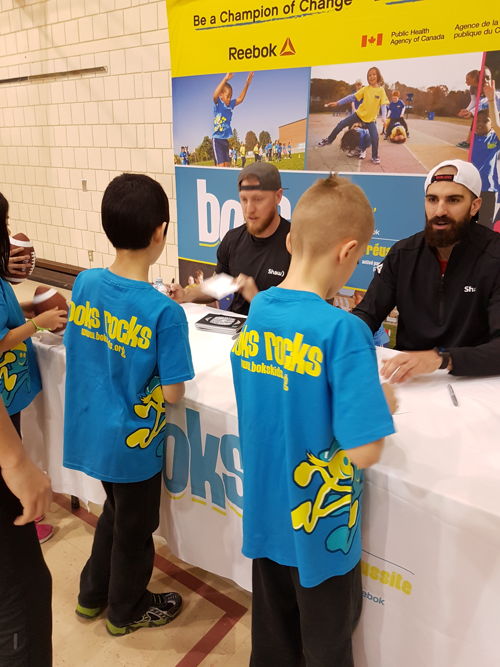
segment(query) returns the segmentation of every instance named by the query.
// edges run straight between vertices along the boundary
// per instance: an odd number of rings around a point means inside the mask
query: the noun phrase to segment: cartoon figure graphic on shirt
[[[314,499],[303,502],[291,511],[293,529],[298,530],[302,529],[307,533],[312,533],[321,519],[348,512],[348,523],[337,527],[326,538],[325,545],[328,551],[341,551],[345,553],[349,552],[358,527],[357,521],[360,508],[360,499],[362,488],[362,474],[350,461],[343,450],[338,449],[338,443],[334,442],[331,448],[322,452],[317,457],[308,451],[306,460],[300,462],[293,472],[294,482],[299,486],[305,488],[310,485],[315,477],[319,476],[322,481]]]
[[[166,421],[163,393],[159,378],[156,376],[150,380],[145,390],[144,394],[140,396],[140,403],[134,405],[134,412],[140,418],[145,420],[150,418],[152,412],[154,416],[154,424],[151,426],[145,426],[137,429],[126,437],[126,445],[131,448],[138,447],[142,449],[149,447],[154,440],[165,429]]]
[[[225,123],[227,122],[227,118],[220,113],[219,113],[215,115],[214,120],[214,132],[223,132],[225,127]]]
[[[31,382],[29,373],[27,353],[27,347],[25,343],[21,342],[15,347],[0,355],[0,376],[1,396],[7,409],[12,404],[16,395],[23,387],[28,393],[31,389]]]

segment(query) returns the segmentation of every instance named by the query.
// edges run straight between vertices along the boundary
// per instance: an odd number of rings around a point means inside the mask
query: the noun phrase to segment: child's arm
[[[490,85],[486,84],[484,86],[484,91],[488,100],[489,110],[489,114],[491,122],[492,128],[500,140],[500,122],[499,115],[496,103],[496,98],[495,83],[493,80]]]
[[[14,525],[24,525],[47,512],[50,505],[52,494],[49,477],[36,467],[24,451],[21,441],[8,415],[3,403],[0,398],[0,473],[9,489],[20,501],[24,512],[14,520]]]
[[[247,76],[247,78],[243,89],[238,97],[235,102],[235,106],[239,105],[240,104],[244,101],[247,91],[252,80],[254,75],[254,72],[250,72]]]
[[[233,73],[227,73],[223,78],[214,91],[213,96],[213,102],[216,104],[219,98],[226,83],[233,77]]]
[[[170,404],[174,404],[179,402],[184,396],[185,392],[185,385],[184,381],[179,383],[170,385],[162,385],[162,389],[164,398],[166,402]]]
[[[385,438],[381,439],[365,445],[346,450],[346,454],[355,466],[360,469],[364,469],[373,465],[379,461],[383,449]]]
[[[351,94],[335,102],[325,103],[324,107],[334,107],[344,105],[342,104],[353,103],[356,99],[355,94]]]
[[[67,322],[67,313],[63,310],[55,308],[36,316],[33,320],[12,329],[0,340],[0,354],[15,347],[20,343],[34,335],[37,330],[33,323],[34,322],[39,328],[56,329]]]
[[[366,468],[377,463],[380,458],[383,449],[385,437],[378,440],[359,447],[356,447],[345,451],[352,463],[360,469]],[[397,408],[397,402],[393,388],[387,384],[383,384],[382,386],[391,414],[394,414]]]

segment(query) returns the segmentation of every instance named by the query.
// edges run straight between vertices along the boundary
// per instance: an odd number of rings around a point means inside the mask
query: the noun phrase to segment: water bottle
[[[153,287],[158,291],[166,295],[168,294],[167,288],[163,281],[161,277],[157,277],[159,278],[156,278],[153,284]]]

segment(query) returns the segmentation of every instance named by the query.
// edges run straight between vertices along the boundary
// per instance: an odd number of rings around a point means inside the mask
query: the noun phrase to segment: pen
[[[447,385],[450,396],[452,402],[455,407],[458,407],[458,401],[451,384],[449,384]]]

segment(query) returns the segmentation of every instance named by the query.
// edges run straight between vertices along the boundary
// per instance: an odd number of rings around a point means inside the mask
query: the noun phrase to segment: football
[[[35,291],[32,302],[35,316],[54,308],[58,308],[68,312],[68,306],[63,295],[53,288],[45,286],[38,286]],[[53,330],[53,333],[60,333],[64,331],[65,326]]]
[[[36,256],[31,240],[23,233],[18,233],[9,237],[11,249],[21,248],[25,251],[19,254],[22,255],[29,255],[29,260],[24,264],[18,264],[19,268],[23,270],[24,275],[13,275],[7,272],[6,278],[10,283],[15,284],[21,283],[24,280],[31,275],[35,267]]]

